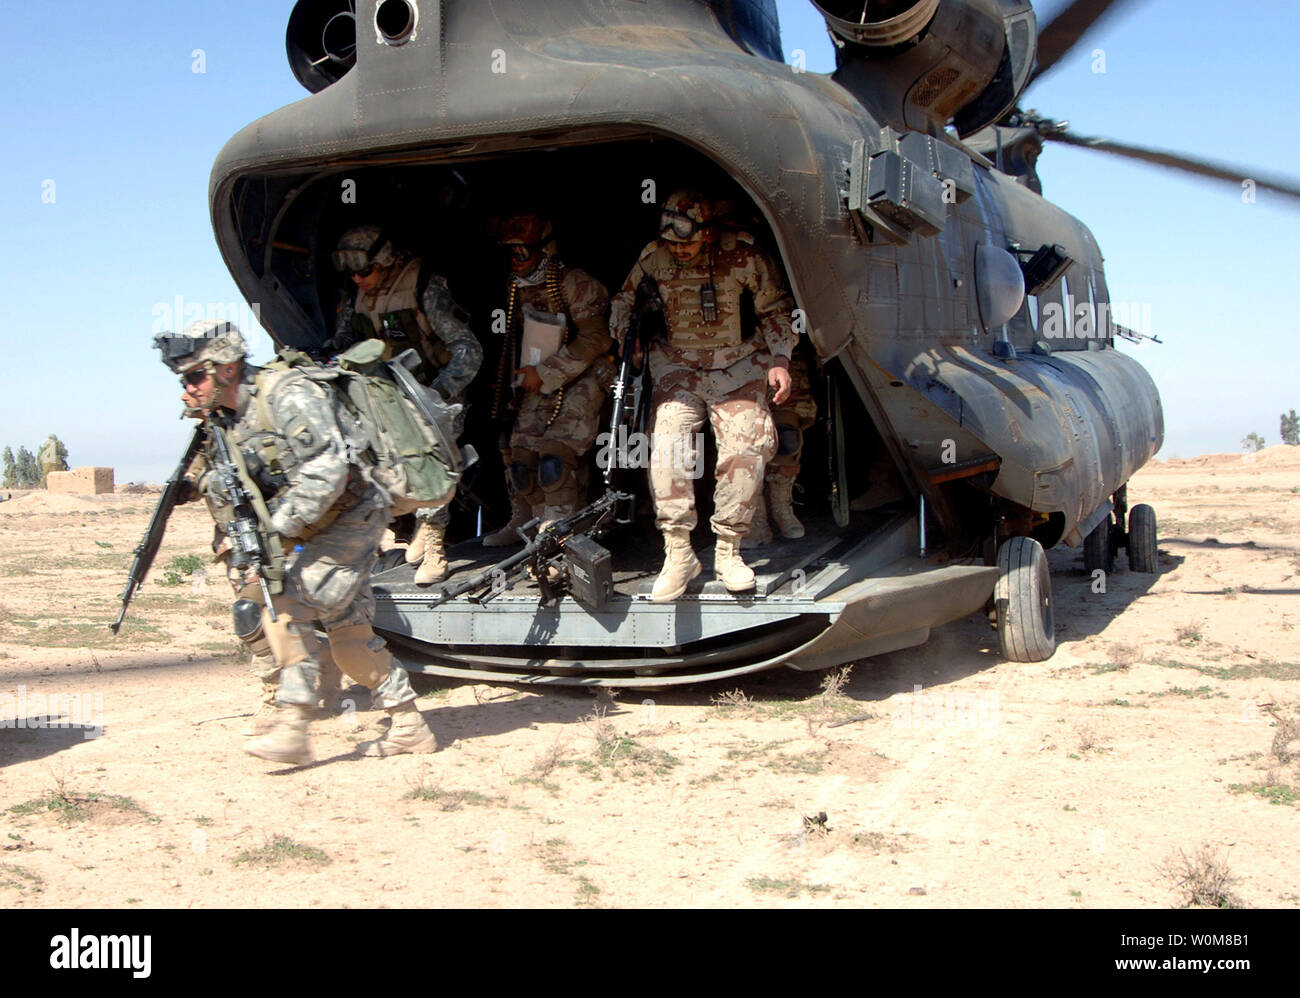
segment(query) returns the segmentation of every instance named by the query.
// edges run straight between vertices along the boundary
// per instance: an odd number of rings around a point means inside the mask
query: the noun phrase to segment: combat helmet
[[[700,232],[708,227],[714,216],[713,205],[698,190],[682,189],[673,192],[664,202],[661,211],[659,226],[659,237],[667,241],[684,243],[693,241]]]
[[[248,351],[244,338],[234,323],[222,320],[199,320],[188,325],[179,333],[166,332],[155,336],[154,345],[161,353],[163,362],[176,374],[183,374],[205,364],[217,365],[233,363],[244,359]]]
[[[340,272],[367,274],[374,266],[389,267],[396,261],[396,251],[386,232],[379,225],[363,225],[349,230],[343,234],[332,256],[333,266]]]

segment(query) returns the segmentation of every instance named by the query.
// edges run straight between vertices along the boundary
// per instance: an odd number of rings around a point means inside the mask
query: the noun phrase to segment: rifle
[[[250,486],[251,480],[239,450],[230,446],[223,427],[214,424],[212,436],[216,451],[212,469],[218,490],[231,508],[232,519],[224,525],[224,530],[231,544],[231,566],[242,571],[251,568],[256,572],[270,620],[274,623],[278,618],[271,599],[271,587],[281,593],[284,561],[278,535],[269,530],[270,516],[260,492],[255,486]]]
[[[127,586],[122,597],[122,606],[116,621],[109,626],[114,635],[118,633],[123,622],[129,602],[143,583],[160,547],[168,520],[175,507],[184,486],[184,476],[202,445],[205,434],[204,426],[198,425],[176,469],[168,480],[153,513],[144,536],[134,552],[135,556],[129,573]]]
[[[631,495],[608,489],[602,497],[581,510],[556,520],[529,539],[525,533],[537,525],[536,519],[519,529],[526,543],[520,551],[464,580],[442,587],[439,595],[431,605],[435,606],[466,593],[479,591],[469,599],[482,605],[504,592],[513,578],[527,571],[537,580],[545,608],[553,606],[566,591],[572,592],[576,599],[590,610],[600,610],[612,590],[612,573],[609,569],[608,551],[590,540],[608,530],[617,504],[632,500]]]

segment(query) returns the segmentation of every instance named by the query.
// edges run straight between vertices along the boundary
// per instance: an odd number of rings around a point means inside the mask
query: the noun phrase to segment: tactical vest
[[[731,269],[723,270],[715,269],[713,263],[717,253],[715,244],[708,245],[697,260],[687,266],[679,266],[662,242],[642,262],[641,267],[657,280],[663,304],[669,345],[678,350],[713,350],[741,345],[743,338],[742,318],[740,304],[744,287]],[[702,311],[701,292],[711,283],[715,289],[717,313],[716,321],[706,322]],[[731,233],[724,233],[716,244],[729,251],[734,248],[737,237]]]
[[[353,334],[358,341],[374,338],[382,339],[385,344],[384,361],[409,348],[414,347],[430,368],[428,374],[430,378],[451,360],[451,354],[435,333],[421,306],[421,262],[418,258],[407,261],[393,280],[385,287],[374,293],[358,289],[354,303]]]

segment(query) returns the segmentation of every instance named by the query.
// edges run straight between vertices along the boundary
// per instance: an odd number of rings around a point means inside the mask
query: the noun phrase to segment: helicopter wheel
[[[1157,541],[1157,523],[1154,509],[1150,505],[1141,504],[1132,508],[1129,514],[1127,545],[1130,571],[1151,574],[1158,574]]]
[[[995,589],[995,602],[999,640],[1003,656],[1011,661],[1024,662],[1042,661],[1051,657],[1055,649],[1054,616],[1051,598],[1051,582],[1046,555],[1040,543],[1032,538],[1017,535],[1005,541],[998,550],[999,575]]]
[[[1108,574],[1114,572],[1115,550],[1113,542],[1112,518],[1108,516],[1085,537],[1084,550],[1085,569],[1090,575],[1097,570],[1101,570]]]

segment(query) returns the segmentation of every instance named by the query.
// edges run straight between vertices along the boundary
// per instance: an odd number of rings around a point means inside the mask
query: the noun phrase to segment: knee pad
[[[271,655],[271,647],[262,623],[262,606],[248,599],[240,599],[233,606],[234,629],[237,637],[246,644],[255,658],[261,658]]]
[[[507,468],[510,485],[514,492],[519,495],[525,495],[533,489],[533,468],[518,462],[511,462]]]
[[[375,634],[368,622],[339,628],[328,633],[329,644],[335,662],[341,671],[354,681],[373,691],[388,676],[392,668],[392,657],[384,641]]]
[[[568,469],[562,458],[553,454],[547,454],[540,459],[538,467],[538,484],[545,490],[554,488],[564,480]]]
[[[777,456],[790,456],[799,454],[801,450],[803,441],[803,432],[797,425],[779,424],[777,428],[778,442]]]
[[[272,623],[264,608],[256,607],[261,612],[260,629],[264,634],[275,661],[282,668],[288,668],[312,658],[312,652],[317,644],[314,634],[309,639],[304,637],[302,626],[294,623],[290,615],[282,611],[278,612],[278,619]]]

